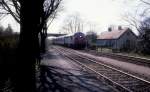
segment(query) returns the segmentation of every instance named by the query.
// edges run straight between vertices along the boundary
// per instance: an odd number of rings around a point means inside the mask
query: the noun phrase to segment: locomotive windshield
[[[80,37],[80,38],[85,36],[84,33],[80,32],[78,32],[74,34],[74,37]]]

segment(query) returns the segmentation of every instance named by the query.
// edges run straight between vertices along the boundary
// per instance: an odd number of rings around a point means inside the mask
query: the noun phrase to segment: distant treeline
[[[3,90],[1,89],[5,89],[9,86],[5,86],[8,85],[10,86],[12,84],[6,84],[6,81],[10,80],[12,78],[14,71],[15,70],[13,70],[15,66],[13,65],[15,65],[16,57],[16,50],[19,37],[19,34],[15,32],[14,33],[11,27],[12,26],[8,26],[5,30],[1,25],[0,27],[0,76],[1,74],[0,79],[0,89]]]
[[[8,26],[5,30],[1,25],[0,30],[0,49],[5,49],[6,48],[8,49],[12,48],[12,49],[17,47],[17,43],[19,38],[19,34],[17,32],[13,32],[13,28],[12,30],[11,26]]]

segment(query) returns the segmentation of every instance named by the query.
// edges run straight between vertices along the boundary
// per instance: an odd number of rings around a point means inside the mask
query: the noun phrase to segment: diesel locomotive
[[[84,49],[86,45],[86,38],[84,33],[80,32],[77,32],[71,35],[67,35],[59,37],[56,38],[52,40],[53,44],[58,45],[60,45],[75,49]]]

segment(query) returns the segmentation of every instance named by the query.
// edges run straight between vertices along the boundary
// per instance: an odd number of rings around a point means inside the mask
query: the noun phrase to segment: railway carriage
[[[72,35],[68,35],[64,37],[64,45],[68,47],[73,48],[74,40]]]
[[[58,45],[62,45],[67,47],[77,49],[81,49],[85,48],[86,43],[86,39],[84,33],[80,32],[76,32],[75,34],[69,35],[58,37],[54,39],[53,38],[53,43]]]
[[[55,38],[52,40],[53,44],[60,45],[64,45],[64,38],[62,37],[59,37]]]

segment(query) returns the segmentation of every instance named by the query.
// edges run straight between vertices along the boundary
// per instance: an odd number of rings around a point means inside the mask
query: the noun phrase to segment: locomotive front
[[[74,34],[74,47],[77,49],[81,49],[85,48],[86,44],[86,39],[84,33],[80,32],[78,32]]]

